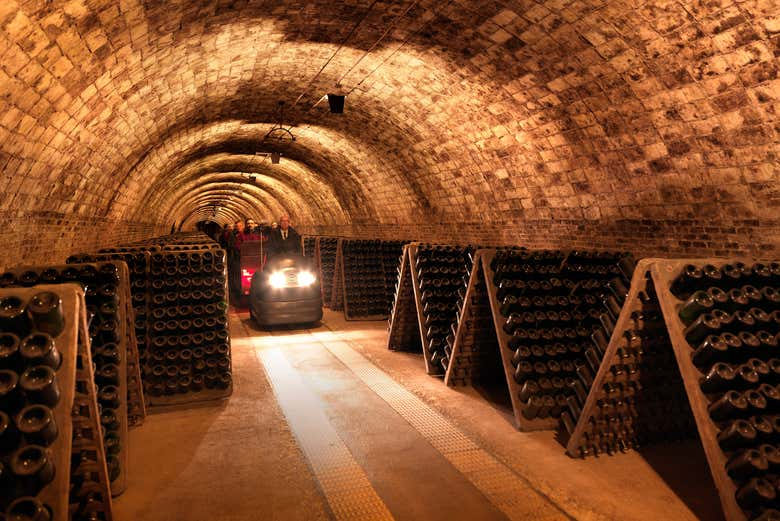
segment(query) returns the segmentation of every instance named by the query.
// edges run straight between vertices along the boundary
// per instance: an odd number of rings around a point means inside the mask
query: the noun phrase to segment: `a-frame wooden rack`
[[[718,439],[728,428],[731,418],[714,422],[708,409],[723,392],[705,394],[700,385],[705,373],[692,362],[694,347],[686,339],[683,323],[678,314],[683,303],[669,291],[673,282],[687,264],[701,267],[708,264],[718,267],[740,261],[748,265],[753,261],[745,259],[711,259],[644,259],[637,267],[628,296],[587,399],[567,444],[567,453],[572,456],[585,456],[602,451],[612,452],[628,431],[630,440],[647,440],[684,438],[698,435],[703,447],[725,516],[728,521],[744,521],[758,517],[767,505],[750,507],[749,500],[743,500],[744,509],[737,500],[738,490],[747,480],[741,476],[738,483],[727,472],[727,463],[739,450],[733,447],[722,446]],[[650,405],[657,399],[657,388],[651,384],[660,380],[669,391],[664,400],[666,416],[655,414]],[[767,361],[773,352],[756,350],[749,355],[755,360]],[[750,444],[742,444],[741,450],[755,448]],[[628,402],[623,394],[627,390],[631,397]],[[627,366],[634,370],[633,374],[626,371]]]
[[[512,359],[514,353],[509,347],[510,338],[503,328],[506,318],[501,314],[492,265],[497,249],[479,249],[474,254],[474,261],[462,305],[452,326],[452,335],[447,339],[450,350],[449,363],[443,379],[448,386],[471,385],[478,382],[484,369],[490,368],[500,356],[504,379],[509,392],[516,426],[520,431],[553,430],[560,424],[556,413],[540,417],[530,413],[536,404],[524,401],[523,389],[515,378],[515,365]],[[442,374],[430,362],[431,354],[428,348],[419,281],[414,267],[419,243],[413,243],[406,246],[402,263],[400,280],[393,315],[391,319],[388,347],[392,349],[400,349],[405,345],[410,345],[411,319],[415,315],[419,341],[415,341],[414,345],[420,345],[424,355],[426,372],[432,375]],[[561,267],[569,259],[566,253],[562,258]],[[560,403],[555,403],[559,411],[563,408]],[[586,387],[582,392],[583,397],[588,392]]]
[[[419,317],[417,311],[416,293],[413,288],[412,271],[409,254],[412,244],[407,244],[403,248],[399,270],[399,274],[393,307],[389,321],[388,349],[396,351],[419,352],[423,350],[419,327]]]

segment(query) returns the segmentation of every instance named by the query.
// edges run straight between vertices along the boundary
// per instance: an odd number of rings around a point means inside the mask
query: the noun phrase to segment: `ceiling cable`
[[[378,0],[373,0],[363,15],[352,28],[334,52],[317,73],[308,83],[302,92],[295,101],[291,107],[295,107],[300,101],[314,82],[320,75],[337,54],[344,46],[358,27],[367,17]]]
[[[396,25],[400,19],[404,17],[408,12],[418,4],[420,0],[414,0],[411,4],[390,23],[384,32],[374,44],[363,53],[360,57],[336,82],[336,86],[339,86],[348,74],[370,53],[374,50]]]
[[[450,0],[439,9],[435,11],[431,19],[425,22],[417,29],[413,32],[391,53],[380,62],[374,69],[369,72],[351,89],[346,93],[348,95],[355,91],[368,77],[372,75],[404,47],[412,38],[418,34],[434,20],[439,13],[451,5],[455,0]]]

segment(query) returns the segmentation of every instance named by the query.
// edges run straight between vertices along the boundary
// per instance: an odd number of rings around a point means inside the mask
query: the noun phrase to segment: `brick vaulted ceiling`
[[[445,226],[494,221],[531,240],[561,223],[607,227],[629,221],[648,233],[647,223],[692,223],[702,227],[688,239],[709,247],[708,234],[720,237],[712,247],[780,251],[780,78],[780,4],[775,0],[603,0],[399,0],[395,1],[267,0],[3,0],[0,4],[0,182],[5,241],[21,247],[33,235],[47,235],[66,251],[88,230],[157,230],[212,215],[224,222],[249,213],[262,220],[287,211],[300,226],[410,226],[421,221]],[[274,123],[278,101],[285,101],[296,142],[261,140]],[[321,97],[328,92],[347,93],[345,115],[331,115]],[[254,153],[281,151],[279,166]],[[743,230],[749,239],[733,238]]]

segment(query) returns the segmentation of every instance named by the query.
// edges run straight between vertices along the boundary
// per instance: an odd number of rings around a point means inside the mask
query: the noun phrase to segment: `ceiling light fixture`
[[[285,101],[279,101],[277,105],[277,121],[263,138],[263,142],[272,139],[282,141],[288,140],[293,142],[296,141],[296,137],[291,133],[292,124],[287,129],[284,124],[284,111]]]
[[[327,94],[327,97],[331,113],[336,114],[343,114],[344,110],[345,99],[345,95],[331,94]]]

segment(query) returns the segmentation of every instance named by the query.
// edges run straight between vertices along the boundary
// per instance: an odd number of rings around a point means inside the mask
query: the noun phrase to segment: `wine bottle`
[[[776,492],[774,486],[765,479],[761,478],[753,477],[736,491],[736,500],[740,507],[746,510],[752,510],[758,507],[771,504],[776,499]]]
[[[24,495],[34,496],[38,494],[42,488],[52,482],[54,478],[55,472],[54,462],[50,457],[45,447],[34,445],[25,445],[14,452],[10,458],[10,465],[11,471],[17,478]]]
[[[10,521],[52,521],[52,513],[50,508],[35,497],[29,496],[23,496],[17,498],[11,502],[5,512],[4,518]]]
[[[65,321],[63,313],[61,299],[57,294],[49,291],[37,293],[33,296],[28,304],[27,309],[34,327],[40,332],[47,333],[53,337],[58,336],[63,330],[65,326]]]
[[[21,299],[14,296],[0,298],[0,330],[4,332],[10,332],[15,334],[21,338],[28,335],[32,327],[32,323]]]
[[[736,375],[734,369],[726,363],[716,363],[705,376],[701,379],[700,386],[703,392],[710,393],[721,391],[731,387]]]
[[[706,291],[695,291],[680,308],[678,314],[683,323],[687,326],[693,322],[703,313],[707,312],[713,308],[715,303],[711,296]]]
[[[745,449],[734,454],[728,461],[726,465],[726,471],[731,478],[736,481],[742,481],[768,470],[769,466],[767,459],[761,451],[754,449]]]
[[[715,420],[723,420],[743,415],[750,409],[746,397],[737,392],[732,390],[727,392],[720,398],[709,405],[708,410],[711,417]]]
[[[691,264],[687,264],[683,269],[680,275],[677,276],[673,282],[670,289],[675,296],[680,299],[687,299],[694,290],[698,288],[704,278],[704,274],[702,270]]]
[[[60,397],[60,392],[58,387],[54,370],[48,366],[34,366],[27,369],[19,379],[19,386],[24,392],[30,402],[42,404],[53,408],[58,402]]]
[[[52,410],[48,407],[41,405],[30,405],[21,410],[18,414],[15,420],[17,428],[24,436],[27,442],[35,445],[48,446],[52,444],[56,439],[58,434],[58,430]]]
[[[724,450],[732,450],[737,448],[750,446],[755,442],[757,435],[757,431],[751,423],[743,419],[735,419],[718,434],[717,439],[719,446]]]
[[[48,333],[37,332],[31,334],[23,339],[19,347],[19,353],[27,366],[40,365],[44,365],[56,370],[60,367],[61,361],[61,356],[55,345],[54,339]]]

